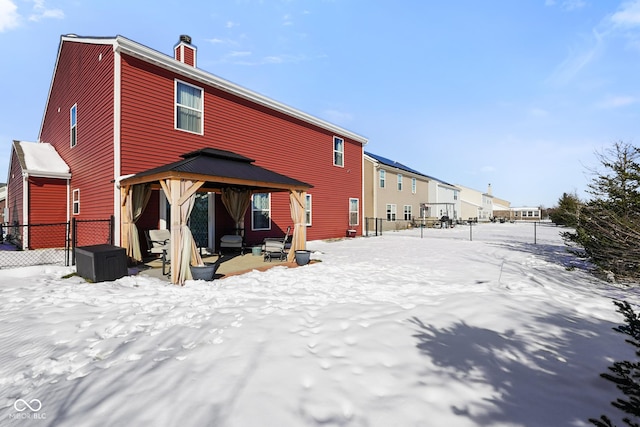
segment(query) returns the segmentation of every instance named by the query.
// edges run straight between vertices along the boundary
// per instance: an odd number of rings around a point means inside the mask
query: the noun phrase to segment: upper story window
[[[403,178],[402,174],[398,174],[397,177],[397,187],[399,191],[402,191],[403,182]]]
[[[306,194],[305,213],[305,217],[307,227],[312,225],[312,197],[310,194]]]
[[[199,134],[203,134],[203,89],[180,81],[176,80],[175,89],[176,87],[175,100],[176,105],[175,120],[175,128]]]
[[[344,139],[334,136],[333,141],[333,164],[336,166],[344,167]]]
[[[252,230],[268,230],[271,228],[270,205],[270,193],[255,193],[252,197]]]
[[[458,200],[458,191],[454,191],[454,195],[453,198],[454,200]]]
[[[384,170],[380,170],[379,173],[379,184],[380,188],[385,188],[386,182],[386,171]]]
[[[415,194],[416,194],[417,190],[417,182],[416,178],[412,178],[412,193]]]
[[[72,147],[76,146],[77,142],[77,104],[75,104],[71,107],[70,112],[70,146]]]

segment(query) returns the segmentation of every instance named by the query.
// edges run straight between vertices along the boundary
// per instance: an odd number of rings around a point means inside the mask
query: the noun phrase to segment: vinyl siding
[[[81,203],[80,214],[75,217],[79,219],[105,219],[114,213],[113,199],[114,159],[113,146],[114,140],[113,127],[114,56],[111,45],[105,45],[70,42],[65,42],[61,49],[57,68],[54,72],[53,82],[40,136],[41,141],[51,143],[69,166],[72,174],[70,185],[71,189],[81,189]],[[69,109],[77,103],[77,145],[71,149],[69,133]],[[72,202],[69,196],[69,210]]]
[[[348,227],[349,211],[349,198],[358,198],[362,204],[362,145],[341,135],[345,142],[344,167],[333,167],[333,133],[229,94],[213,87],[205,87],[202,83],[191,81],[127,55],[122,55],[122,124],[121,128],[122,174],[135,173],[180,159],[179,155],[199,148],[210,147],[232,151],[257,160],[255,164],[314,185],[309,191],[313,198],[313,226],[308,228],[307,235],[308,240],[344,236]],[[174,82],[176,78],[204,89],[204,135],[198,135],[174,129]],[[272,194],[272,234],[277,234],[291,224],[288,194]],[[246,232],[250,233],[250,211],[245,221]],[[263,233],[254,233],[253,239],[259,240]]]
[[[48,248],[55,247],[64,247],[66,235],[66,199],[67,191],[66,180],[46,178],[31,177],[28,179],[29,187],[29,225],[30,223],[28,244],[30,249]]]
[[[9,210],[9,216],[5,220],[11,224],[16,223],[23,224],[24,222],[23,207],[24,187],[21,167],[18,160],[17,154],[14,151],[11,160],[9,175],[8,174],[9,180],[7,187],[7,192],[6,205]]]

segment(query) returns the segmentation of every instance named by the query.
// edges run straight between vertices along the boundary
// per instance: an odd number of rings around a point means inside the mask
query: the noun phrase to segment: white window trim
[[[345,145],[344,138],[339,137],[337,136],[333,136],[333,140],[332,141],[333,145],[332,150],[333,157],[332,161],[334,166],[340,167],[344,168],[345,162]],[[336,150],[336,140],[338,140],[342,141],[342,151],[340,151]],[[342,163],[343,164],[336,164],[336,153],[341,153]]]
[[[386,204],[386,209],[385,213],[386,217],[386,220],[390,222],[395,222],[397,219],[397,205],[395,204]]]
[[[412,216],[412,205],[404,205],[403,208],[403,217],[405,221],[410,221]],[[407,218],[407,213],[408,213],[409,214],[409,218]],[[407,212],[407,208],[408,208],[408,212]]]
[[[255,228],[254,221],[254,212],[256,212],[256,210],[254,210],[253,202],[253,198],[256,194],[252,195],[251,202],[251,227],[252,231],[264,231],[271,230],[272,222],[272,217],[271,213],[272,209],[271,202],[271,193],[255,193],[258,194],[267,194],[268,196],[268,207],[269,219],[269,223],[267,228]]]
[[[74,189],[72,195],[72,214],[75,215],[79,215],[80,213],[80,189]],[[76,205],[77,207],[77,213],[76,210]]]
[[[379,187],[382,188],[386,188],[386,172],[384,169],[380,169],[382,170],[379,170]]]
[[[72,148],[77,145],[78,137],[77,132],[78,114],[77,103],[70,108],[69,118],[70,122],[70,147]],[[75,125],[73,122],[73,115],[75,115]],[[71,113],[75,110],[75,114]]]
[[[359,208],[359,199],[357,198],[349,198],[349,226],[351,227],[358,226],[359,224],[360,213]],[[355,201],[356,203],[357,210],[355,212],[351,210],[352,202]],[[356,222],[355,224],[351,222],[351,219],[352,213],[356,213]]]
[[[307,193],[305,199],[305,217],[306,219],[308,215],[308,221],[306,221],[306,226],[308,227],[312,225],[313,212],[312,199],[312,195]],[[307,203],[308,200],[308,205]]]
[[[403,189],[403,176],[400,172],[398,175],[397,173],[397,187],[398,191],[402,191]]]
[[[180,131],[198,135],[203,135],[204,133],[205,116],[204,107],[205,102],[204,101],[205,94],[203,88],[189,83],[178,79],[174,79],[174,129]],[[190,130],[179,128],[177,125],[177,110],[179,106],[185,108],[195,111],[199,111],[201,114],[201,128],[200,132],[195,132]],[[190,107],[178,104],[177,99],[177,88],[179,83],[198,89],[201,93],[201,110],[197,110]]]
[[[416,194],[417,192],[417,180],[416,178],[412,178],[412,194]]]

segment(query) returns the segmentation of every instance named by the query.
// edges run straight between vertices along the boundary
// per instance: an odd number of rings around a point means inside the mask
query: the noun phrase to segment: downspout
[[[29,247],[29,227],[26,226],[29,224],[29,213],[28,209],[29,205],[29,192],[28,173],[22,173],[23,183],[23,205],[22,209],[23,217],[23,243],[22,247],[24,249]]]
[[[113,127],[114,137],[113,146],[114,176],[113,199],[113,210],[115,222],[114,231],[114,244],[119,245],[121,242],[121,232],[122,222],[121,196],[118,179],[121,177],[121,57],[119,52],[114,44],[114,63],[113,116]]]

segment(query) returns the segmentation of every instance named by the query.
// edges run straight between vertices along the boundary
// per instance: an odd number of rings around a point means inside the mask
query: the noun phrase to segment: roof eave
[[[279,102],[202,70],[182,63],[162,53],[121,36],[117,36],[115,40],[115,51],[131,55],[143,60],[188,77],[255,103],[269,108],[324,129],[332,131],[341,136],[351,139],[364,145],[368,143],[367,138]]]

